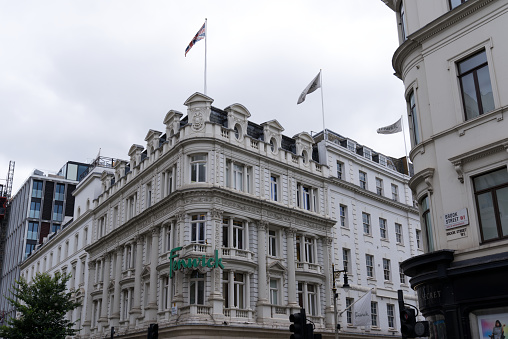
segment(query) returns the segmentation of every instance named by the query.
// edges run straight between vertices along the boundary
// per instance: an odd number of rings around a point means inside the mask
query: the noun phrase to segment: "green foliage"
[[[62,339],[75,334],[76,330],[72,329],[74,323],[65,319],[66,313],[73,310],[81,304],[72,300],[72,292],[66,290],[66,284],[72,276],[69,274],[63,274],[56,272],[53,278],[49,273],[37,274],[32,283],[28,284],[24,278],[19,279],[14,285],[11,293],[15,296],[12,298],[7,298],[20,314],[19,318],[12,318],[8,320],[8,325],[0,326],[0,337],[13,339],[40,338]]]

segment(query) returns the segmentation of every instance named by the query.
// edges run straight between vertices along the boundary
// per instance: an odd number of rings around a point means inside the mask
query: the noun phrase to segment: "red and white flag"
[[[187,47],[185,51],[185,56],[196,43],[197,42],[205,38],[206,32],[206,20],[205,22],[201,28],[194,37],[191,41]]]

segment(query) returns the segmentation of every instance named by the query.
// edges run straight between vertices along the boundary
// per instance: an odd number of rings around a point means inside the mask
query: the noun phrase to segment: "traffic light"
[[[429,323],[428,321],[418,321],[420,322],[416,322],[414,329],[415,335],[417,337],[426,337],[430,336],[430,332]]]
[[[151,324],[149,325],[147,339],[158,339],[158,325],[156,322],[155,324]]]
[[[402,338],[414,338],[415,336],[414,330],[416,323],[416,319],[415,310],[411,308],[406,307],[399,311],[401,312],[400,313],[401,329]]]
[[[306,324],[304,325],[305,331],[305,338],[309,339],[313,339],[314,337],[314,326],[311,322],[310,324]]]
[[[289,319],[292,323],[289,328],[290,332],[293,332],[290,337],[292,339],[308,339],[306,335],[306,318],[305,311],[303,308],[300,313],[296,313],[289,315]]]

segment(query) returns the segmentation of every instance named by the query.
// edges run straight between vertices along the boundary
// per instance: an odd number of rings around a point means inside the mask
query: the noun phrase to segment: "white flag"
[[[299,104],[305,101],[306,95],[313,92],[317,89],[321,87],[321,81],[320,77],[321,73],[320,71],[318,74],[306,88],[304,89],[299,98],[297,104]]]
[[[372,324],[371,313],[371,290],[366,294],[359,300],[353,305],[353,326],[369,326]]]
[[[380,134],[392,134],[397,133],[402,131],[402,127],[401,120],[402,119],[401,117],[398,121],[391,125],[377,129],[377,133]]]

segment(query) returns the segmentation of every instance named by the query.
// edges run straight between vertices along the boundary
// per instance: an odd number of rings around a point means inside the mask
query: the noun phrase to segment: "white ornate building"
[[[213,99],[195,92],[186,102],[187,116],[171,109],[164,118],[165,132],[150,130],[145,138],[146,146],[134,145],[129,150],[130,162],[117,161],[113,172],[96,168],[76,189],[75,221],[46,243],[24,262],[22,275],[30,280],[37,271],[38,263],[74,236],[87,239],[87,246],[83,248],[78,241],[66,258],[55,259],[41,271],[51,271],[65,267],[77,277],[69,285],[79,290],[78,297],[84,298],[82,308],[75,311],[73,319],[81,318],[81,337],[105,337],[113,326],[118,334],[128,337],[144,337],[149,323],[159,323],[159,335],[184,338],[198,337],[265,338],[288,335],[289,315],[304,307],[317,332],[332,334],[334,329],[332,283],[332,263],[338,268],[348,267],[352,288],[346,292],[339,287],[339,309],[343,309],[370,289],[374,288],[372,328],[356,328],[351,324],[349,311],[342,316],[343,333],[375,333],[381,337],[397,335],[396,290],[402,288],[408,300],[415,299],[398,267],[400,261],[419,253],[418,240],[419,225],[407,184],[409,177],[396,170],[397,161],[372,151],[329,131],[329,142],[302,132],[290,138],[282,134],[283,127],[275,120],[258,125],[249,121],[250,113],[243,105],[235,104],[221,110],[211,106]],[[88,197],[94,200],[86,207]]]

